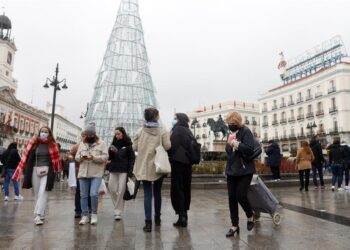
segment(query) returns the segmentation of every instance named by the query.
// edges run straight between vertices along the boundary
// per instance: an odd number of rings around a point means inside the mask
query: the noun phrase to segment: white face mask
[[[172,120],[171,124],[172,122],[172,126],[175,126],[177,124],[177,120]]]

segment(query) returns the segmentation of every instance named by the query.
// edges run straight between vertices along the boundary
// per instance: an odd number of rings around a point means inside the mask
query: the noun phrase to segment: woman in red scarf
[[[50,129],[47,127],[42,127],[39,131],[39,135],[35,136],[29,143],[15,172],[12,178],[15,180],[19,181],[22,171],[25,169],[23,184],[23,188],[28,189],[33,188],[36,201],[34,212],[35,217],[34,222],[37,225],[41,225],[44,223],[45,215],[45,210],[47,202],[48,194],[53,188],[56,173],[61,172],[62,170],[62,164],[58,147]]]

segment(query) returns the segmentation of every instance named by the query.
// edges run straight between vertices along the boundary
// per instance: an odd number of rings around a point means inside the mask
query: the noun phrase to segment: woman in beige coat
[[[299,173],[300,182],[300,186],[299,190],[302,191],[305,186],[305,191],[308,191],[309,180],[310,170],[312,167],[312,161],[314,160],[314,156],[308,142],[306,142],[306,141],[302,143],[302,147],[298,150],[296,160],[297,162],[297,166]],[[305,175],[305,183],[304,180],[304,173]]]
[[[161,191],[164,175],[160,175],[156,173],[156,168],[154,163],[155,159],[156,149],[161,142],[165,150],[169,150],[171,146],[169,133],[159,125],[159,111],[155,108],[147,108],[144,112],[144,116],[146,121],[144,127],[137,132],[135,140],[133,144],[133,148],[137,155],[133,172],[137,180],[142,181],[143,185],[144,193],[145,226],[143,229],[146,232],[151,232],[152,228],[152,196],[154,196],[155,216],[155,223],[158,227],[160,225],[161,205]]]

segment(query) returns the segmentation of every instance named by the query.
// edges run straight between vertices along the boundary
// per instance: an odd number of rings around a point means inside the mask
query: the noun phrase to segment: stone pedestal
[[[213,151],[218,152],[225,152],[226,141],[219,141],[215,140],[213,143]]]

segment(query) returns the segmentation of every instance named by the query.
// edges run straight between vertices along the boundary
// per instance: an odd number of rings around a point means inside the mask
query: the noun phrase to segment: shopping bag
[[[99,195],[103,195],[107,193],[107,190],[104,179],[102,179],[101,184],[99,188]]]
[[[130,194],[131,195],[133,196],[134,195],[135,187],[135,183],[132,178],[128,177],[127,184],[127,188]]]
[[[133,199],[135,199],[140,185],[140,181],[138,181],[134,178],[130,178],[129,176],[128,181],[126,184],[126,189],[124,193],[123,199],[126,201]],[[133,182],[134,186],[134,190],[130,190],[133,191],[133,194],[130,194],[128,186],[129,179]],[[132,185],[131,183],[130,187]]]
[[[75,163],[74,161],[69,163],[69,172],[68,183],[69,187],[75,187],[77,186],[76,173],[75,167]]]
[[[171,166],[169,160],[168,154],[164,148],[162,144],[162,137],[160,137],[160,145],[155,149],[156,151],[155,159],[154,163],[156,167],[156,173],[159,174],[167,174],[171,172]]]

